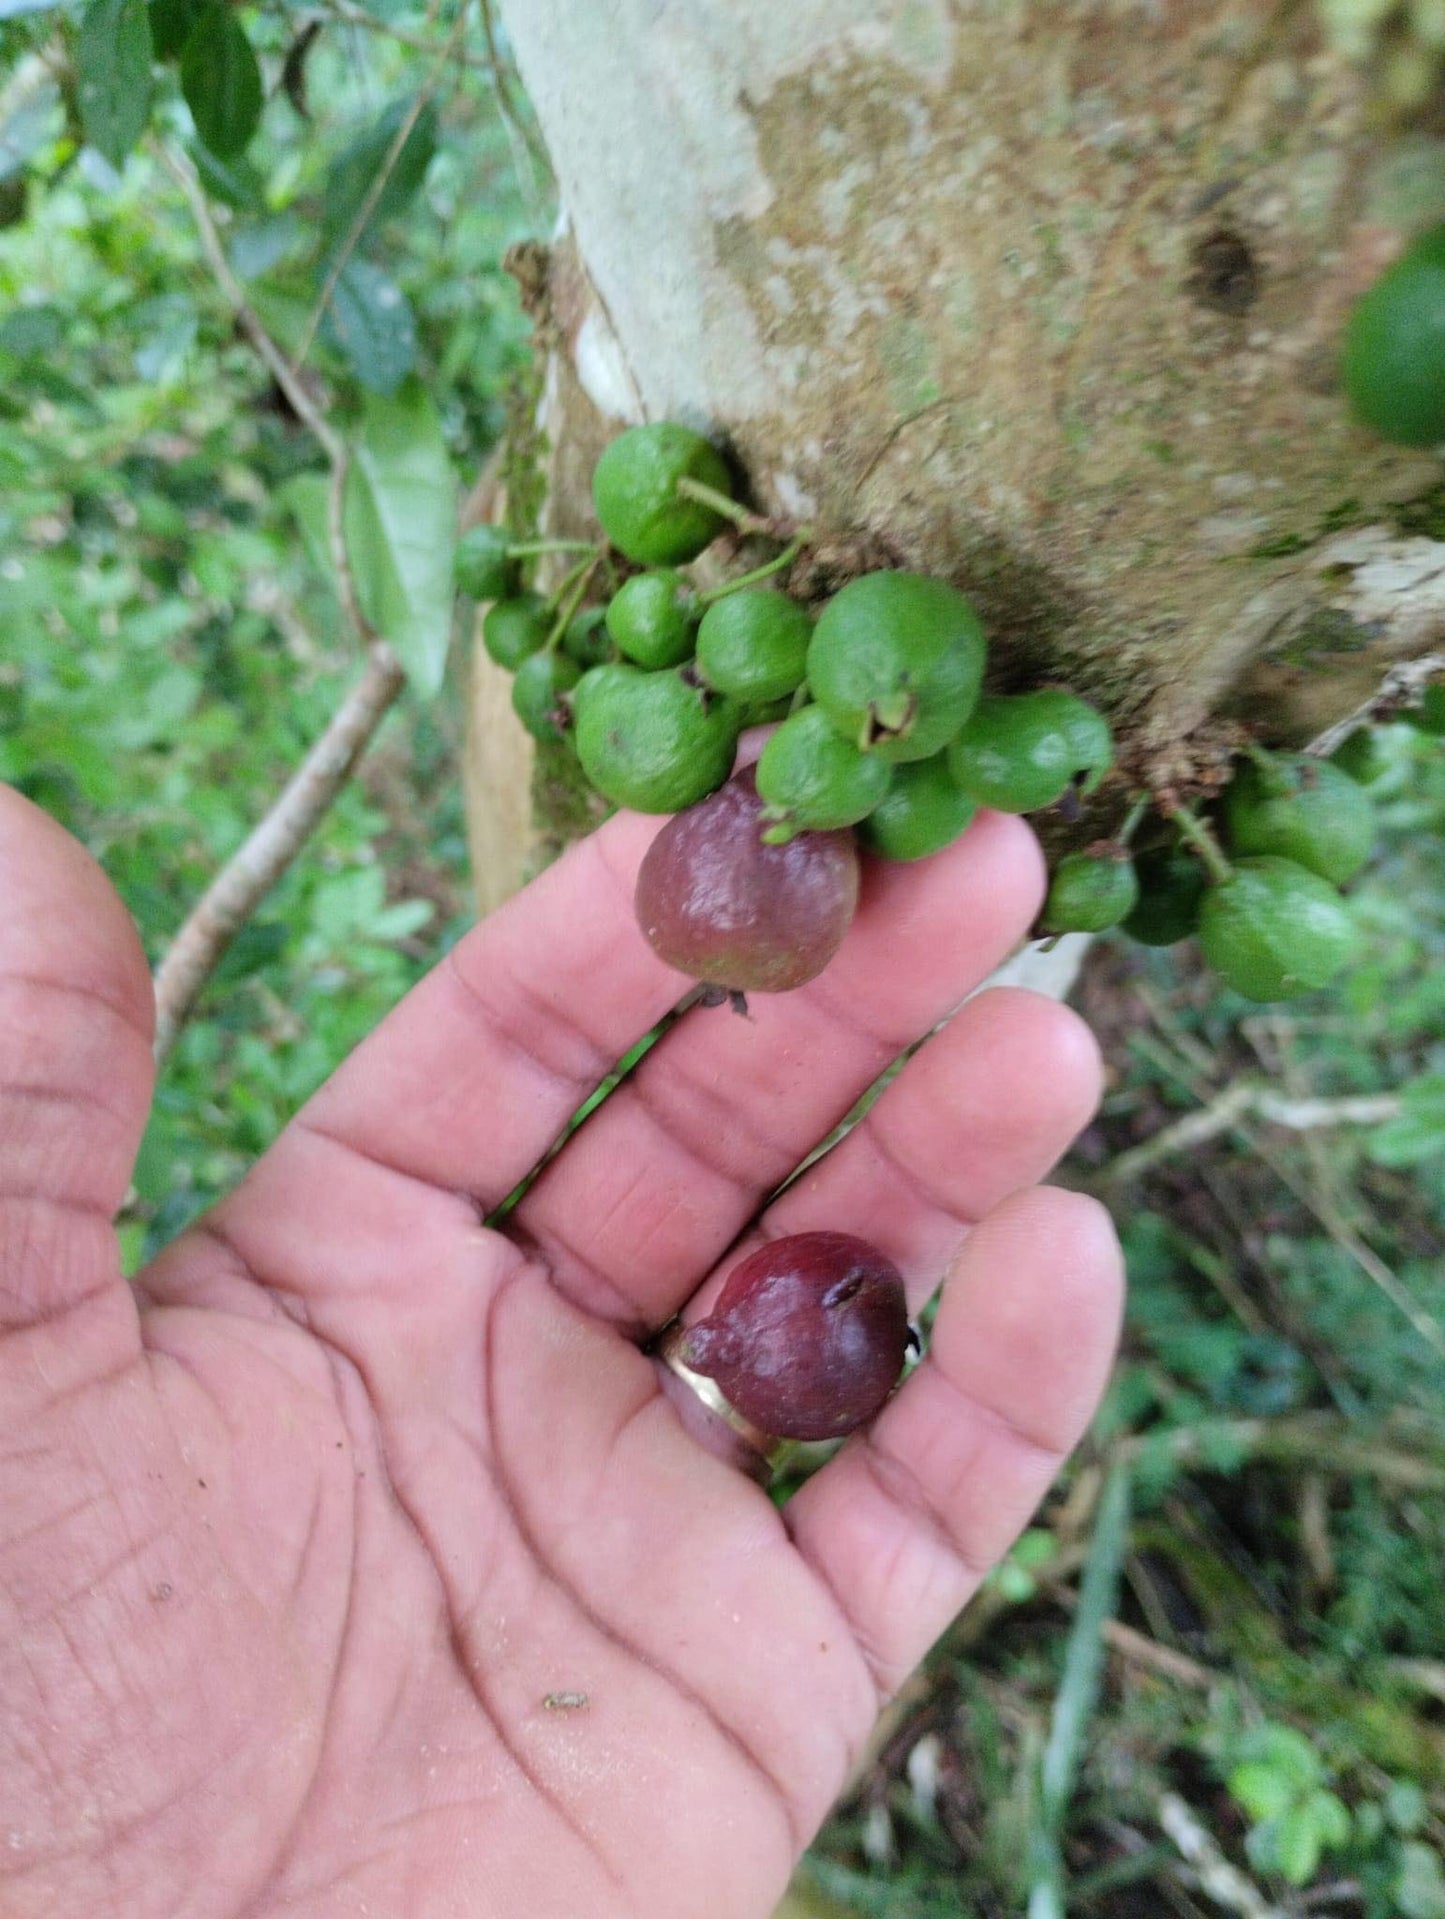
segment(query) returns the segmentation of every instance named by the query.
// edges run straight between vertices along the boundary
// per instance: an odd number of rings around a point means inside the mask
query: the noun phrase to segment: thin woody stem
[[[688,476],[677,479],[675,490],[681,496],[708,507],[746,533],[767,533],[772,523],[764,517],[754,513],[723,492]]]
[[[402,689],[405,675],[390,646],[374,641],[364,673],[244,844],[225,864],[190,913],[161,961],[155,980],[157,1023],[154,1052],[162,1060],[175,1042],[214,968],[261,898],[279,878],[352,773],[381,720]]]
[[[1214,837],[1187,807],[1177,805],[1170,816],[1185,838],[1200,855],[1214,880],[1221,885],[1234,877],[1234,870]]]
[[[699,596],[698,605],[706,607],[736,592],[771,576],[789,566],[812,538],[811,529],[804,528],[799,531],[785,548],[773,559]]]

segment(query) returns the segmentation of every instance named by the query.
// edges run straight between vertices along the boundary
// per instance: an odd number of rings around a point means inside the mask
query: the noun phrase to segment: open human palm
[[[1034,1187],[1093,1107],[1098,1067],[1089,1035],[1065,1008],[1014,990],[980,994],[917,1056],[839,1147],[771,1196],[888,1061],[954,1007],[1018,939],[1038,904],[1042,864],[1022,824],[986,814],[954,849],[918,866],[873,869],[854,931],[827,972],[799,992],[686,1015],[549,1165],[499,1233],[484,1224],[621,1054],[676,1001],[685,983],[652,955],[631,921],[631,880],[655,823],[619,816],[463,941],[301,1112],[240,1188],[127,1286],[112,1232],[150,1100],[151,989],[133,928],[89,857],[25,800],[0,791],[0,1911],[9,1919],[219,1919],[367,1914],[406,1919],[763,1919],[846,1776],[880,1708],[1026,1520],[1096,1403],[1116,1335],[1119,1266],[1108,1219],[1085,1198]],[[695,1436],[641,1344],[755,1238],[816,1227],[862,1233],[900,1264],[916,1308],[948,1274],[927,1357],[875,1420],[779,1509],[742,1470]]]

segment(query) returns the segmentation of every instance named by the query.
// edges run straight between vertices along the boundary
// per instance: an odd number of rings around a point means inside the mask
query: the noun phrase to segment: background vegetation
[[[546,187],[515,112],[504,116],[483,13],[395,0],[239,11],[266,90],[251,132],[223,158],[197,144],[180,46],[132,127],[95,119],[95,15],[4,0],[0,29],[0,772],[56,815],[103,859],[158,960],[206,883],[243,841],[359,675],[362,648],[338,604],[324,526],[328,458],[257,355],[205,250],[185,184],[195,169],[232,274],[270,333],[294,353],[319,314],[302,378],[361,469],[374,519],[351,531],[369,620],[408,649],[409,686],[314,837],[234,943],[167,1061],[122,1229],[132,1265],[231,1184],[314,1086],[470,921],[458,773],[460,697],[437,574],[386,532],[398,449],[422,460],[431,506],[475,478],[529,372],[526,323],[498,262],[510,240],[546,230]],[[1355,895],[1371,935],[1367,959],[1338,992],[1267,1014],[1219,992],[1189,960],[1101,943],[1080,995],[1112,1061],[1106,1108],[1063,1173],[1115,1204],[1133,1278],[1126,1354],[1091,1441],[1026,1539],[896,1706],[862,1775],[799,1878],[799,1914],[1330,1913],[1445,1917],[1445,859],[1445,757],[1436,741],[1389,729],[1383,852]],[[203,7],[104,0],[110,27],[224,31]],[[245,61],[233,47],[233,106],[205,129],[223,147],[245,130]],[[392,616],[415,588],[434,609],[425,645]]]

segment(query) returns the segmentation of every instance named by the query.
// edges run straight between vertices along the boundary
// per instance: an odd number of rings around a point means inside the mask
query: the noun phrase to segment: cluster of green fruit
[[[515,591],[515,548],[501,529],[475,528],[462,543],[459,579],[473,593],[500,593],[482,623],[489,656],[514,673],[513,702],[525,725],[541,738],[568,738],[592,787],[614,803],[645,812],[676,813],[718,789],[732,769],[739,733],[750,724],[777,722],[756,769],[769,843],[781,844],[801,832],[859,827],[864,842],[885,857],[916,860],[938,850],[962,832],[979,803],[1021,812],[1051,805],[1075,782],[1089,792],[1113,762],[1109,728],[1093,707],[1063,691],[979,699],[986,648],[978,615],[962,594],[937,579],[892,569],[868,573],[844,586],[817,615],[764,580],[785,558],[704,593],[677,569],[699,555],[730,519],[751,519],[730,497],[728,471],[710,443],[684,426],[663,423],[631,429],[610,444],[595,470],[593,495],[610,550],[578,563],[578,581],[615,553],[642,568],[616,586],[604,608],[573,609],[561,598]]]
[[[569,743],[592,787],[617,806],[675,816],[653,844],[638,882],[641,929],[669,963],[727,992],[789,990],[822,970],[843,939],[858,899],[860,846],[889,859],[921,860],[957,839],[980,806],[1027,814],[1092,795],[1115,763],[1110,727],[1095,707],[1061,688],[1004,696],[981,693],[986,647],[978,615],[965,596],[937,578],[885,568],[844,584],[816,613],[766,581],[792,562],[806,534],[767,563],[706,592],[681,573],[730,523],[749,533],[766,527],[733,498],[728,468],[706,438],[673,422],[624,431],[601,456],[592,487],[605,542],[517,542],[503,527],[475,527],[459,544],[458,585],[491,606],[482,625],[487,653],[514,674],[512,702],[536,737]],[[1349,960],[1355,931],[1339,889],[1366,859],[1374,833],[1359,731],[1333,761],[1249,749],[1211,821],[1174,808],[1167,842],[1129,849],[1151,802],[1140,796],[1118,836],[1057,861],[1039,928],[1049,934],[1117,928],[1151,946],[1198,934],[1205,957],[1233,988],[1257,1000],[1287,999],[1327,983]],[[555,549],[579,556],[551,597],[521,587],[522,562]],[[732,773],[740,731],[763,721],[775,726],[755,766]],[[611,585],[604,604],[582,604],[600,577]]]
[[[1044,920],[1068,918],[1098,931],[1113,925],[1147,946],[1169,946],[1196,934],[1205,959],[1234,990],[1255,1001],[1285,1001],[1328,984],[1346,965],[1356,947],[1356,928],[1340,890],[1368,858],[1375,832],[1373,804],[1362,782],[1368,733],[1352,734],[1338,761],[1249,747],[1209,820],[1178,806],[1172,813],[1172,838],[1133,857],[1117,842],[1064,857],[1054,874]]]

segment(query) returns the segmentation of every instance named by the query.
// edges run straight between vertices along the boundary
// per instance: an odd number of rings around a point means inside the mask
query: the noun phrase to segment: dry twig
[[[1176,1794],[1166,1792],[1158,1803],[1159,1824],[1192,1868],[1198,1888],[1216,1904],[1249,1919],[1286,1919],[1281,1909],[1270,1903],[1255,1885],[1230,1862],[1189,1805]]]
[[[345,543],[343,517],[348,458],[344,443],[250,305],[229,262],[195,171],[186,158],[162,145],[159,157],[189,202],[208,264],[235,316],[295,412],[320,445],[329,461],[328,544],[343,614],[367,652],[365,671],[259,824],[219,872],[180,928],[156,971],[156,1058],[163,1059],[184,1026],[205,984],[242,925],[299,851],[342,787],[404,684],[404,672],[392,648],[374,633],[362,610]]]
[[[189,914],[157,969],[155,984],[157,1008],[156,1057],[163,1058],[183,1027],[208,977],[255,906],[285,870],[354,769],[381,720],[401,690],[405,676],[390,646],[374,641],[365,672],[258,825],[224,866]]]
[[[1324,1127],[1379,1124],[1398,1117],[1401,1108],[1398,1096],[1385,1094],[1328,1099],[1286,1097],[1255,1081],[1238,1080],[1197,1112],[1187,1115],[1113,1160],[1102,1172],[1099,1183],[1111,1187],[1124,1186],[1167,1158],[1180,1154],[1235,1128],[1243,1118],[1256,1118],[1292,1131],[1305,1132]]]

